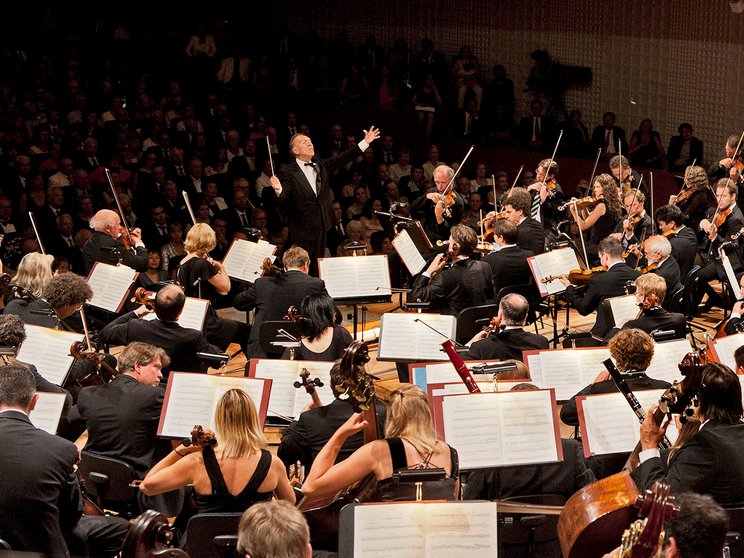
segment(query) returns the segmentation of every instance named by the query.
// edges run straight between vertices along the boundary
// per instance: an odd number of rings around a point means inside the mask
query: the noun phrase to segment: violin
[[[726,220],[731,214],[733,210],[730,207],[726,209],[718,212],[715,218],[713,223],[716,228],[720,228],[724,224]]]
[[[157,293],[153,291],[147,291],[144,287],[140,287],[134,290],[133,296],[130,300],[130,302],[140,304],[145,306],[148,310],[153,311],[155,306],[155,300]]]
[[[283,318],[283,320],[293,322],[298,322],[302,320],[302,316],[300,314],[299,310],[296,306],[292,305],[288,307],[287,314]]]
[[[264,276],[277,277],[282,274],[282,270],[279,267],[272,263],[271,259],[267,257],[263,259],[262,266],[262,271],[264,272]]]
[[[191,439],[186,441],[190,442],[183,445],[193,445],[197,447],[204,448],[208,446],[213,446],[217,445],[217,440],[211,432],[205,431],[201,425],[197,424],[193,428],[191,432]]]
[[[488,336],[499,333],[501,324],[499,318],[496,316],[490,319],[489,325],[483,327],[483,331],[486,331]]]
[[[0,289],[6,297],[11,295],[11,294],[28,302],[32,302],[36,300],[36,296],[25,288],[13,283],[9,274],[3,273],[0,277]]]
[[[662,234],[663,237],[669,238],[675,235],[675,231],[672,229],[665,231]]]
[[[129,229],[125,227],[120,225],[119,230],[118,236],[118,240],[123,244],[126,250],[131,250],[134,246],[134,242],[131,236],[135,229]]]
[[[640,268],[639,272],[642,274],[646,274],[647,273],[652,272],[658,268],[658,263],[654,262],[644,267]],[[650,296],[654,296],[652,295],[647,295]]]
[[[580,269],[571,270],[567,275],[568,281],[574,285],[585,285],[597,274],[608,270],[607,266],[597,266],[592,268],[584,270]],[[557,279],[563,275],[556,275],[544,278],[540,281],[543,283],[548,283]]]
[[[573,199],[567,203],[563,204],[557,208],[558,211],[562,211],[570,206],[575,206],[578,210],[587,209],[592,209],[601,203],[606,203],[602,195],[597,196],[590,196],[578,199]]]
[[[81,360],[90,363],[94,368],[90,373],[76,380],[79,385],[83,387],[103,385],[107,383],[100,371],[103,367],[113,378],[119,373],[105,361],[106,354],[85,350],[86,344],[81,341],[76,341],[71,345],[70,354],[75,360]]]
[[[310,373],[307,368],[303,368],[300,374],[301,381],[295,381],[293,384],[295,388],[299,388],[304,387],[307,393],[311,396],[313,403],[316,407],[321,407],[322,403],[315,387],[323,387],[323,382],[317,377],[310,380]]]

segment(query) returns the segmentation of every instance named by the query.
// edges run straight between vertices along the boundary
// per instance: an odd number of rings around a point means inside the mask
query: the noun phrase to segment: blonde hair
[[[25,255],[20,262],[15,276],[13,280],[14,284],[22,287],[38,298],[40,297],[44,288],[52,278],[52,263],[54,259],[53,255],[44,255],[37,252],[33,252]]]
[[[642,275],[635,280],[636,289],[636,293],[643,295],[653,294],[661,304],[665,297],[667,289],[666,282],[664,278],[654,273],[647,273]]]
[[[420,453],[425,455],[433,451],[437,438],[429,408],[427,395],[419,386],[411,384],[402,384],[390,394],[390,412],[387,418],[385,433],[385,438],[405,438]]]
[[[260,502],[253,505],[244,512],[239,525],[237,550],[243,556],[249,555],[253,558],[304,558],[307,554],[308,546],[310,542],[310,534],[307,522],[301,512],[294,506],[285,501],[279,500]]]
[[[184,245],[187,252],[194,253],[199,257],[203,257],[216,247],[216,235],[214,231],[208,224],[202,223],[197,223],[188,231]]]
[[[263,434],[254,402],[247,393],[240,389],[232,389],[225,392],[218,403],[215,413],[215,427],[216,435],[221,451],[221,458],[238,457],[246,457],[257,450],[265,448],[268,444]]]

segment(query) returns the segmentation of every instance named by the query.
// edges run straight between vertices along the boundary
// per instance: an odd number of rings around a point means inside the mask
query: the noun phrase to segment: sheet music
[[[646,373],[651,378],[663,380],[673,383],[682,381],[682,376],[678,366],[683,359],[685,355],[693,350],[690,342],[686,339],[681,339],[660,343],[655,343],[654,348],[654,355]]]
[[[387,504],[358,505],[353,509],[354,519],[353,557],[395,558],[434,558],[459,555],[471,558],[490,558],[497,555],[497,508],[495,502],[463,502],[425,503],[408,502]]]
[[[486,393],[499,392],[507,392],[517,385],[530,380],[499,380],[495,382],[483,380],[476,380],[476,383],[482,392]],[[458,383],[448,383],[444,384],[439,395],[456,395],[469,393],[466,385],[461,381]],[[441,390],[435,390],[437,392]]]
[[[328,258],[322,258],[318,260],[320,278],[324,279],[329,295],[333,298],[355,298],[391,294],[391,284],[388,264],[386,255],[371,255],[369,256],[352,256]]]
[[[402,229],[392,241],[393,246],[408,269],[411,275],[414,276],[420,272],[425,267],[426,262],[419,252],[406,229]]]
[[[530,358],[530,372],[534,384],[542,388],[554,388],[558,401],[567,400],[593,381],[599,373],[606,370],[602,362],[609,357],[609,349],[604,347],[593,349],[569,349],[540,351],[539,355],[540,365],[533,370],[534,359]]]
[[[96,262],[90,272],[87,281],[93,292],[93,297],[87,304],[116,313],[120,310],[132,284],[138,276],[138,272],[127,266],[123,265],[117,266]]]
[[[528,259],[535,280],[543,296],[551,295],[564,292],[566,287],[560,281],[556,279],[545,284],[541,280],[551,276],[568,275],[570,271],[581,268],[573,248],[562,248],[534,256]]]
[[[641,424],[622,393],[613,393],[583,396],[579,414],[579,420],[583,438],[585,442],[584,446],[585,456],[629,452],[634,449],[640,439],[639,430]],[[652,407],[656,406],[664,390],[651,390],[633,391],[634,394],[645,411]],[[667,437],[673,444],[679,434],[672,422],[667,430]]]
[[[41,376],[60,387],[63,383],[74,360],[70,353],[72,344],[83,339],[83,335],[73,332],[62,331],[50,328],[26,324],[24,328],[26,333],[26,338],[17,356],[17,360],[34,365]]]
[[[635,319],[639,312],[639,308],[636,302],[636,298],[634,294],[617,297],[607,299],[611,308],[613,321],[616,327],[621,328],[627,321]]]
[[[177,322],[180,326],[185,328],[194,329],[201,331],[204,323],[209,301],[204,299],[186,297],[183,310]],[[145,315],[142,319],[147,320],[153,320],[157,318],[156,313],[152,312]]]
[[[303,368],[307,369],[310,373],[309,379],[318,378],[323,382],[323,386],[315,388],[321,400],[324,405],[330,404],[335,399],[330,380],[330,371],[334,363],[318,361],[294,361],[270,359],[256,359],[255,375],[251,377],[273,379],[270,396],[268,414],[275,416],[281,416],[295,418],[311,400],[310,396],[303,387],[297,388],[293,387],[295,380],[301,382],[300,375]]]
[[[737,368],[734,358],[734,353],[740,346],[744,345],[744,333],[737,333],[712,341],[713,348],[720,362],[736,372]]]
[[[61,393],[57,393],[37,392],[38,398],[35,408],[29,413],[29,418],[35,427],[53,435],[57,432],[59,422],[67,394]]]
[[[378,359],[398,360],[439,361],[450,360],[441,347],[446,338],[425,326],[422,321],[451,339],[455,337],[456,327],[456,318],[450,315],[428,314],[386,313],[381,316],[381,326]]]
[[[446,442],[458,450],[461,468],[478,468],[525,464],[547,463],[559,461],[560,457],[556,435],[557,413],[552,401],[550,390],[489,393],[447,396],[442,399],[442,410]]]
[[[462,384],[462,380],[456,371],[454,366],[451,361],[447,362],[434,364],[426,364],[425,368],[426,372],[426,384],[439,383],[458,383]],[[474,366],[479,366],[493,364],[503,364],[503,361],[480,361],[477,363],[465,363],[472,374]],[[523,379],[517,383],[529,382],[529,379]],[[476,373],[476,381],[480,381],[480,375]],[[490,381],[492,374],[488,375]]]
[[[214,429],[214,414],[217,404],[224,393],[230,389],[242,389],[252,398],[258,412],[260,408],[265,389],[269,389],[266,380],[241,377],[172,372],[168,379],[168,398],[162,412],[158,435],[177,438],[189,436],[194,424],[200,424],[205,428]]]
[[[735,274],[728,256],[724,250],[720,251],[721,257],[721,263],[723,267],[730,286],[735,299],[737,300],[741,298],[741,290],[739,282],[736,278],[736,274]]]
[[[262,268],[263,262],[267,256],[273,263],[276,246],[273,245],[263,240],[259,240],[257,243],[241,239],[236,239],[231,245],[224,259],[223,264],[228,276],[251,283],[257,278],[262,276],[263,272]]]

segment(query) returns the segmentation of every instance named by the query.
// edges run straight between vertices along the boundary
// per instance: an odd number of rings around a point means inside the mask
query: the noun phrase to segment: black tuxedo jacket
[[[744,215],[737,203],[722,225],[718,229],[717,236],[712,242],[713,252],[716,259],[718,258],[718,249],[724,242],[729,240],[731,235],[739,232],[744,226]],[[738,257],[731,257],[731,253],[729,252],[730,261],[735,272],[741,271],[742,265]],[[715,212],[715,208],[709,208],[706,214],[706,219],[711,220]],[[736,254],[741,254],[737,244]],[[723,276],[720,272],[719,277]],[[710,242],[707,244],[710,246]]]
[[[76,525],[82,514],[82,507],[77,479],[73,467],[78,459],[78,451],[73,443],[35,428],[24,414],[18,411],[7,411],[0,414],[0,443],[3,447],[0,463],[3,473],[0,477],[0,492],[2,499],[0,510],[0,537],[8,542],[14,550],[35,552],[54,557],[69,556],[63,535]]]
[[[744,453],[740,450],[744,444],[744,423],[726,424],[708,422],[682,446],[674,457],[666,472],[660,458],[653,458],[641,464],[631,475],[642,491],[648,488],[657,480],[669,483],[672,493],[688,491],[711,495],[720,505],[732,504],[741,505],[744,501]]]
[[[662,306],[667,307],[671,300],[671,296],[681,285],[681,281],[682,279],[679,266],[676,260],[670,256],[652,272],[664,278],[667,286],[666,294]]]
[[[697,238],[694,230],[688,226],[683,226],[676,234],[672,234],[668,239],[672,247],[672,256],[676,259],[680,269],[680,275],[683,281],[694,264],[698,248]]]
[[[247,348],[247,358],[263,358],[267,355],[262,351],[258,343],[261,324],[267,321],[281,320],[287,313],[289,306],[299,306],[306,295],[313,294],[327,294],[324,281],[318,278],[310,276],[298,270],[290,270],[277,277],[261,277],[248,286],[247,290],[235,296],[234,307],[240,310],[246,311],[255,310],[254,321],[249,336]]]
[[[416,279],[412,291],[409,296],[411,300],[418,300],[431,303],[430,311],[456,315],[465,308],[485,304],[494,297],[491,268],[487,263],[470,259],[465,259],[457,262],[450,268],[441,271],[431,278],[420,274]]]
[[[695,160],[699,165],[702,161],[704,156],[704,147],[703,142],[696,137],[691,139],[689,155],[681,167],[675,166],[675,161],[680,158],[681,152],[684,142],[682,136],[671,136],[667,152],[666,158],[669,162],[671,170],[683,170]]]
[[[113,239],[108,235],[98,231],[94,231],[92,236],[86,243],[83,248],[83,254],[86,270],[86,274],[89,273],[95,262],[100,262],[115,265],[119,262],[119,256],[108,249],[117,247],[122,258],[122,264],[140,272],[147,271],[148,257],[146,247],[140,247],[127,250],[118,239]]]
[[[600,147],[604,153],[605,133],[606,128],[602,125],[594,128],[590,142],[594,152]],[[624,129],[617,126],[613,126],[613,141],[616,152],[618,148],[618,141],[621,143],[622,153],[627,155],[628,149],[628,145],[626,139],[626,134]]]
[[[156,434],[165,395],[165,389],[159,386],[147,386],[139,383],[132,376],[120,375],[106,385],[83,388],[79,393],[76,405],[71,409],[68,419],[72,422],[85,421],[88,432],[88,440],[84,449],[109,457],[121,459],[132,465],[141,479],[159,459],[170,451],[170,442],[166,440],[159,440]]]
[[[655,331],[675,331],[675,339],[684,339],[686,336],[686,319],[684,315],[679,313],[671,313],[661,307],[647,309],[641,318],[630,320],[623,325],[622,329],[634,328],[642,330],[649,334]],[[620,330],[616,328],[612,329],[605,339],[607,341]]]
[[[517,246],[522,249],[531,251],[535,255],[542,254],[545,250],[545,234],[543,226],[540,222],[530,217],[526,217],[518,226],[519,233],[517,242]]]
[[[143,242],[147,248],[157,250],[159,251],[162,247],[170,241],[170,239],[167,231],[169,223],[167,221],[165,225],[165,233],[162,235],[159,229],[154,222],[149,221],[141,226]]]
[[[606,318],[600,304],[606,298],[624,295],[626,283],[634,280],[641,274],[624,263],[614,264],[607,272],[600,273],[593,277],[586,288],[581,290],[572,285],[565,290],[567,301],[582,315],[587,315],[597,309],[597,317],[594,325],[591,330],[592,334],[599,337],[604,337],[608,330]]]
[[[491,266],[493,279],[495,296],[497,296],[501,288],[516,285],[528,283],[532,277],[530,268],[526,259],[534,255],[530,250],[525,250],[517,246],[511,246],[505,247],[484,257],[483,260]]]
[[[31,302],[18,298],[16,298],[7,303],[4,314],[13,314],[19,316],[22,320],[24,324],[35,325],[51,328],[57,328],[60,322],[55,313],[44,299],[37,299]]]
[[[134,341],[146,342],[162,348],[167,352],[171,359],[168,370],[188,372],[201,372],[206,370],[206,366],[196,357],[196,352],[219,353],[223,352],[217,347],[209,343],[201,331],[182,327],[177,322],[164,322],[159,319],[149,320],[138,319],[135,312],[128,312],[109,323],[100,332],[101,340],[107,344],[124,345]]]
[[[487,360],[496,359],[501,360],[512,359],[522,361],[522,350],[549,349],[549,342],[545,337],[519,329],[507,329],[496,334],[475,342],[463,356],[463,360]]]

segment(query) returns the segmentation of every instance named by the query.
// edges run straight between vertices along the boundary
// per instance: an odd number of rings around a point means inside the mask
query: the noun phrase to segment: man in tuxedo
[[[534,255],[531,251],[520,248],[517,244],[519,233],[518,226],[506,219],[499,219],[493,224],[494,232],[494,243],[497,247],[496,251],[485,256],[483,260],[491,266],[496,297],[502,288],[510,286],[528,283],[532,275],[527,259]]]
[[[739,134],[735,134],[728,137],[725,143],[724,148],[719,154],[716,160],[712,163],[707,172],[708,176],[717,180],[728,177],[732,166],[734,165],[735,156],[740,137]]]
[[[0,458],[3,474],[0,478],[0,492],[3,496],[3,504],[0,508],[0,537],[16,551],[34,552],[53,558],[63,558],[70,555],[65,539],[87,546],[91,556],[114,556],[119,549],[128,530],[128,522],[121,518],[103,517],[82,517],[82,503],[80,489],[74,467],[78,460],[78,450],[73,443],[35,428],[29,419],[29,414],[35,407],[38,400],[32,373],[24,364],[8,364],[0,369],[0,441],[4,449]],[[70,546],[76,555],[87,552],[77,546]]]
[[[302,247],[310,254],[312,275],[317,275],[317,259],[324,255],[327,231],[333,224],[332,198],[330,186],[330,177],[333,171],[346,165],[367,149],[372,142],[379,138],[380,132],[371,125],[363,140],[355,147],[346,151],[335,159],[323,160],[316,156],[312,141],[308,136],[301,134],[295,135],[290,141],[291,161],[280,169],[278,175],[271,177],[271,183],[278,197],[278,202],[292,218],[289,223],[289,243]]]
[[[333,210],[333,222],[332,227],[327,231],[326,242],[329,253],[332,255],[336,254],[338,247],[346,241],[347,237],[345,225],[343,217],[343,209],[340,202],[334,201],[332,206]]]
[[[602,148],[601,156],[603,160],[608,161],[613,157],[618,154],[618,145],[623,153],[627,153],[627,146],[625,130],[615,125],[616,118],[614,113],[610,112],[606,112],[603,116],[602,120],[603,124],[594,128],[590,144],[591,143],[593,153]]]
[[[664,205],[655,212],[655,217],[659,230],[670,242],[672,251],[671,255],[677,261],[680,271],[680,276],[683,281],[694,264],[698,249],[697,237],[694,230],[684,224],[684,215],[680,209],[674,205]]]
[[[143,240],[149,249],[160,251],[161,248],[170,241],[168,233],[168,216],[164,208],[160,205],[155,205],[150,211],[150,219],[145,222],[142,227],[142,234]]]
[[[506,214],[506,219],[518,226],[518,237],[516,243],[519,248],[530,251],[535,255],[545,252],[545,236],[544,229],[541,223],[535,219],[531,217],[532,197],[530,193],[525,189],[517,187],[513,189],[504,202],[504,210]]]
[[[676,261],[671,255],[671,245],[668,239],[661,235],[655,235],[648,238],[643,245],[648,265],[651,266],[656,265],[657,267],[651,271],[665,280],[666,293],[665,297],[659,301],[662,306],[667,307],[671,301],[670,296],[681,288],[681,276],[679,266]]]
[[[93,235],[86,243],[83,249],[83,255],[87,274],[89,273],[95,262],[100,262],[115,265],[120,263],[140,272],[147,270],[148,261],[147,251],[141,237],[141,230],[135,229],[129,233],[134,244],[132,248],[127,249],[120,239],[121,235],[121,221],[119,215],[113,211],[105,209],[97,212],[91,220],[91,225],[94,230]]]
[[[604,299],[612,297],[624,295],[627,282],[635,280],[640,274],[625,263],[623,259],[623,246],[617,238],[609,237],[602,240],[599,245],[598,250],[601,265],[607,268],[607,272],[600,272],[591,278],[587,287],[582,291],[570,283],[567,276],[563,275],[559,279],[566,288],[565,294],[568,301],[580,314],[586,316],[597,309],[597,317],[594,325],[591,330],[592,336],[602,338],[606,335],[609,328],[601,304]]]
[[[164,374],[167,379],[167,371],[171,369],[181,372],[205,372],[207,366],[195,356],[197,352],[220,354],[221,350],[208,342],[201,331],[180,326],[178,320],[183,311],[186,299],[183,289],[176,285],[167,285],[157,292],[154,303],[154,309],[157,319],[149,320],[139,319],[151,312],[143,306],[139,309],[122,315],[105,326],[100,332],[101,341],[113,345],[126,345],[135,341],[150,343],[165,350],[169,357],[172,366],[165,366]]]
[[[456,173],[452,168],[446,165],[438,165],[433,171],[433,178],[435,186],[424,195],[415,200],[411,206],[412,213],[422,221],[422,225],[428,237],[432,243],[438,240],[445,240],[449,237],[452,227],[461,220],[464,209],[465,203],[460,194],[454,189],[452,193],[454,203],[450,207],[446,206],[443,193]]]
[[[626,217],[617,224],[613,236],[620,240],[624,249],[634,245],[640,246],[644,240],[650,237],[652,233],[652,221],[644,208],[646,198],[643,192],[636,190],[628,190],[625,194],[621,196],[626,213]]]
[[[66,258],[70,264],[71,270],[82,275],[85,271],[85,267],[81,251],[77,247],[74,241],[74,222],[72,217],[68,214],[61,214],[55,220],[57,234],[53,236],[51,240],[47,245],[47,251],[55,256]]]
[[[254,310],[254,321],[249,335],[246,358],[266,358],[265,354],[258,343],[261,326],[264,322],[282,320],[291,305],[298,308],[305,296],[312,294],[327,294],[324,281],[308,275],[311,262],[308,252],[302,247],[292,246],[284,254],[282,260],[285,271],[277,277],[260,277],[244,291],[235,296],[234,305],[235,309],[246,311]]]
[[[522,361],[522,351],[534,349],[549,349],[549,342],[545,337],[525,331],[524,327],[529,309],[529,302],[521,295],[513,293],[503,297],[499,304],[499,310],[496,319],[498,323],[498,332],[491,333],[484,331],[477,333],[468,343],[469,348],[462,358],[466,360],[488,360],[492,359],[505,360],[510,359]]]

